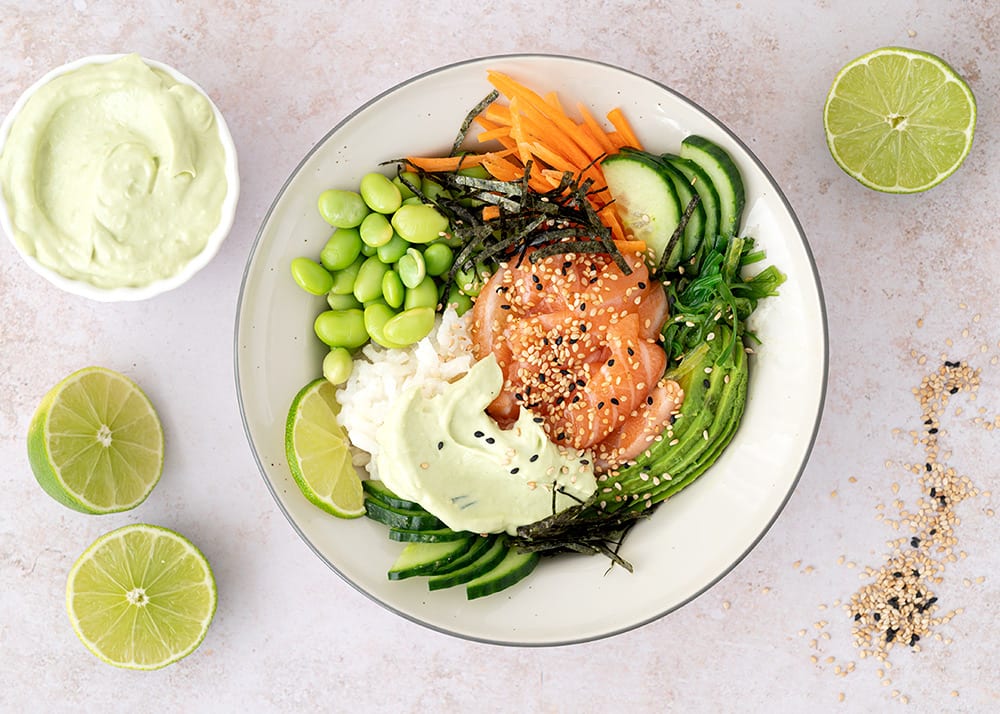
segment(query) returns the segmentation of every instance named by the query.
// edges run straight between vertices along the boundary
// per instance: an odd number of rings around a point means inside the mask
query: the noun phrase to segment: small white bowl
[[[237,152],[223,115],[205,91],[196,83],[169,65],[142,57],[142,61],[149,66],[166,72],[177,82],[191,86],[208,101],[213,110],[219,135],[225,154],[225,174],[227,182],[227,191],[221,207],[219,223],[210,235],[203,249],[171,276],[142,286],[103,288],[81,280],[70,279],[43,265],[34,257],[26,253],[14,238],[14,230],[4,193],[0,189],[0,226],[21,257],[30,268],[56,286],[70,293],[100,302],[136,301],[150,298],[182,285],[206,265],[217,253],[233,225],[240,190]],[[127,55],[121,54],[88,56],[53,69],[40,78],[22,94],[0,125],[0,155],[12,126],[23,107],[35,92],[55,78],[88,65],[109,63]]]

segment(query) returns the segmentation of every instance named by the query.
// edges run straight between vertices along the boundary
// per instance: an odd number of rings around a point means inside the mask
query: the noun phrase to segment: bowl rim
[[[743,140],[713,114],[691,99],[662,82],[641,73],[609,62],[567,54],[536,52],[516,52],[475,56],[434,67],[409,77],[372,97],[346,115],[319,139],[294,167],[278,191],[263,217],[248,254],[237,299],[233,340],[235,385],[238,404],[246,438],[260,475],[277,506],[294,531],[312,552],[347,584],[367,598],[395,615],[434,632],[472,642],[502,647],[547,648],[584,644],[614,637],[638,629],[663,618],[699,598],[733,571],[757,546],[774,525],[797,488],[816,444],[828,393],[830,354],[828,317],[823,288],[815,259],[804,230],[792,206],[768,169]],[[474,63],[521,59],[562,60],[605,67],[649,82],[700,112],[736,143],[761,172],[790,218],[804,251],[816,289],[822,339],[820,384],[816,412],[800,464],[785,494],[768,521],[742,551],[712,579],[688,597],[651,616],[612,630],[582,637],[571,637],[560,640],[531,642],[499,639],[468,634],[426,621],[399,609],[354,582],[323,554],[291,516],[269,478],[254,442],[247,416],[240,379],[240,327],[244,298],[251,267],[271,217],[293,180],[317,151],[346,124],[371,106],[399,89],[433,75]]]
[[[151,298],[180,286],[205,267],[218,252],[234,225],[240,192],[240,183],[237,150],[224,116],[207,92],[197,83],[169,64],[135,53],[116,53],[88,55],[49,70],[22,92],[0,124],[0,155],[2,155],[10,130],[26,103],[42,87],[57,77],[89,65],[105,64],[135,54],[148,66],[164,71],[179,83],[189,85],[207,100],[213,111],[225,157],[225,173],[227,181],[227,191],[221,206],[219,222],[208,238],[204,248],[173,275],[141,286],[102,288],[82,280],[71,279],[46,266],[24,251],[14,238],[14,230],[4,191],[0,189],[0,228],[23,261],[35,272],[57,287],[71,294],[101,302],[137,301]]]

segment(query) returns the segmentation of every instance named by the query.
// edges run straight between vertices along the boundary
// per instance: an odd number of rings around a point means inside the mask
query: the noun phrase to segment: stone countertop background
[[[892,711],[897,705],[924,712],[1000,711],[1000,555],[995,507],[997,437],[987,426],[1000,410],[1000,298],[995,196],[999,193],[1000,8],[991,2],[758,1],[673,3],[562,2],[473,4],[448,0],[399,2],[33,2],[0,1],[0,115],[46,70],[85,55],[133,51],[171,64],[203,86],[225,114],[240,153],[242,193],[233,233],[213,262],[183,288],[143,303],[101,305],[63,294],[27,269],[6,240],[0,246],[0,711],[350,711],[547,712]],[[823,420],[810,462],[783,514],[754,551],[715,587],[681,610],[638,630],[589,644],[545,649],[502,648],[454,639],[398,618],[355,591],[316,558],[288,525],[261,480],[244,436],[235,396],[232,337],[237,297],[248,252],[270,202],[301,157],[335,124],[358,105],[415,74],[469,57],[517,51],[586,56],[638,72],[675,88],[714,114],[748,144],[781,185],[805,229],[823,281],[830,325],[830,385]],[[835,606],[866,582],[861,569],[882,565],[895,532],[876,518],[878,505],[917,496],[915,477],[900,466],[924,458],[907,433],[921,427],[921,410],[911,391],[945,359],[962,359],[982,369],[983,387],[959,417],[949,410],[941,435],[948,462],[984,492],[959,506],[957,559],[936,589],[944,610],[963,609],[916,653],[897,646],[889,672],[853,650],[850,618]],[[942,55],[969,81],[980,106],[976,142],[964,166],[944,184],[920,196],[886,196],[863,188],[837,169],[825,146],[821,108],[834,74],[851,58],[884,45],[905,45]],[[99,534],[136,519],[170,525],[201,545],[215,568],[221,597],[217,616],[201,649],[181,663],[151,674],[115,670],[87,654],[64,614],[65,575],[76,557]],[[23,444],[28,422],[41,395],[65,374],[92,363],[129,373],[149,391],[168,430],[168,469],[152,498],[131,513],[99,518],[72,513],[47,497],[32,479]],[[857,666],[845,677],[827,657]]]

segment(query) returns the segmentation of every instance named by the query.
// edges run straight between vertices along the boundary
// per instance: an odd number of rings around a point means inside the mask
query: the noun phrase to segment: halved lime
[[[33,473],[44,490],[64,505],[85,513],[100,514],[124,511],[135,507],[145,499],[159,480],[163,465],[164,442],[161,424],[152,404],[139,387],[125,375],[102,367],[89,367],[73,373],[54,386],[42,399],[28,429],[28,456]]]
[[[354,518],[365,514],[364,497],[361,481],[353,465],[348,436],[335,419],[340,408],[336,398],[335,388],[325,377],[314,381],[302,388],[293,400],[287,417],[285,436],[286,455],[293,478],[306,498],[321,509],[341,518]]]
[[[886,47],[861,56],[848,64],[838,73],[828,94],[824,110],[824,123],[828,145],[834,159],[843,170],[866,186],[881,191],[895,193],[913,193],[926,190],[940,183],[958,168],[970,151],[977,118],[976,101],[967,83],[942,59],[929,53],[898,47]]]
[[[68,576],[66,598],[67,610],[75,632],[90,651],[105,662],[123,668],[146,670],[157,669],[177,661],[194,651],[204,639],[217,606],[217,590],[212,572],[206,557],[188,540],[170,529],[144,524],[131,524],[101,536],[77,559]]]

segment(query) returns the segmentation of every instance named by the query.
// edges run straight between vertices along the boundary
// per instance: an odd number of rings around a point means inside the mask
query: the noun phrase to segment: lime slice
[[[101,367],[89,367],[73,373],[61,381],[44,396],[29,426],[28,441],[28,457],[33,473],[44,490],[61,503],[76,510],[93,514],[113,513],[134,508],[146,498],[158,481],[162,472],[164,447],[162,427],[151,402],[133,381],[121,374]]]
[[[348,437],[335,418],[339,410],[334,386],[324,377],[305,386],[293,399],[286,423],[285,439],[286,455],[293,478],[307,499],[325,511],[342,518],[354,518],[365,514],[363,490],[360,479],[353,465]]]
[[[945,62],[932,54],[898,47],[886,47],[862,56],[847,64],[837,75],[827,97],[824,112],[824,123],[828,145],[834,159],[843,170],[867,187],[892,193],[913,193],[926,190],[940,183],[957,169],[970,151],[977,117],[976,101],[966,82]]]
[[[216,609],[217,593],[212,571],[203,554],[186,538],[166,528],[143,524],[131,524],[101,536],[78,559],[68,575],[66,600],[69,617],[76,633],[90,651],[105,662],[123,668],[146,670],[157,669],[177,661],[195,650],[204,638]]]

